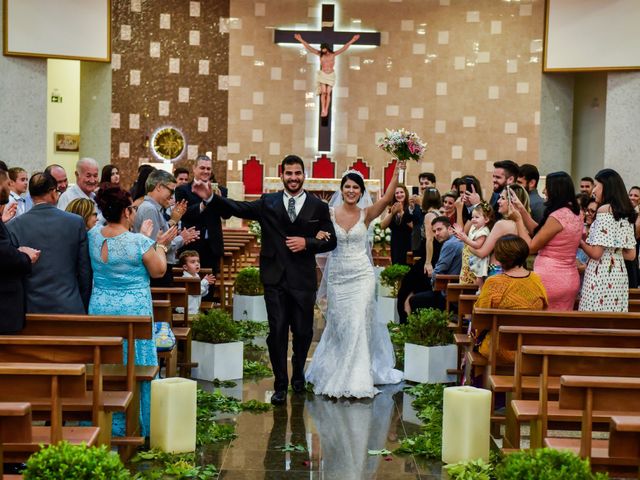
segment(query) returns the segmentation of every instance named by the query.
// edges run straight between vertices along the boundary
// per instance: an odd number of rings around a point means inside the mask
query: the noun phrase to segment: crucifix
[[[329,50],[333,51],[334,44],[346,45],[350,42],[359,45],[376,46],[380,46],[380,32],[338,31],[334,30],[335,22],[335,5],[331,4],[322,4],[322,16],[321,31],[275,30],[274,38],[274,42],[278,44],[293,43],[299,43],[296,39],[296,35],[303,35],[305,43],[316,44],[326,44]],[[331,151],[331,108],[323,113],[321,108],[319,112],[318,151]],[[353,42],[353,36],[359,36],[358,40]],[[332,98],[328,97],[326,101],[330,102]]]

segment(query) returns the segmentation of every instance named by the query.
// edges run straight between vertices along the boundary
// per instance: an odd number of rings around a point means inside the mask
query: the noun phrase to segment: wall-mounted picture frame
[[[54,144],[54,152],[59,153],[78,152],[79,150],[80,134],[62,133],[55,133]]]

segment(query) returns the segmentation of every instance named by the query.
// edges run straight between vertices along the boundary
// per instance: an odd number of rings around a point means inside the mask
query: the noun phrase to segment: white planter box
[[[192,370],[192,376],[195,378],[208,381],[212,381],[216,378],[221,381],[228,380],[234,380],[243,378],[243,341],[229,343],[215,344],[193,341],[192,344],[192,360],[198,363],[198,367]]]
[[[249,320],[261,322],[267,322],[267,317],[266,304],[263,296],[249,296],[233,294],[233,320]]]
[[[454,344],[442,346],[428,347],[407,343],[405,343],[404,374],[405,380],[421,383],[448,383],[456,381],[456,375],[448,375],[447,370],[457,368],[457,346]]]
[[[377,298],[377,314],[378,320],[384,322],[385,324],[390,322],[399,323],[399,315],[396,308],[397,304],[397,299],[392,297],[381,297],[383,296]]]

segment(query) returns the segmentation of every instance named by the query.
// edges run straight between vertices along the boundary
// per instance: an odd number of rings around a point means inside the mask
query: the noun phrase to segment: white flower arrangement
[[[255,235],[256,235],[258,245],[259,244],[261,244],[261,238],[262,234],[261,227],[260,223],[256,221],[250,221],[248,225],[249,232]]]
[[[373,244],[379,246],[384,247],[390,243],[391,237],[391,231],[389,228],[383,229],[381,228],[379,219],[375,219],[373,227]]]
[[[408,160],[412,159],[416,161],[420,160],[426,151],[427,143],[422,141],[416,133],[405,129],[391,130],[386,129],[386,136],[378,140],[378,147],[389,153],[399,160]]]

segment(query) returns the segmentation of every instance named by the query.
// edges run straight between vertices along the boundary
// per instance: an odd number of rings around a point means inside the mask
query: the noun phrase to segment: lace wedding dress
[[[402,372],[393,368],[395,363],[393,349],[385,321],[376,319],[375,276],[369,253],[368,230],[364,222],[364,209],[358,221],[348,232],[335,222],[334,209],[329,209],[337,237],[337,247],[328,256],[323,275],[323,285],[319,292],[319,300],[323,301],[326,292],[326,326],[306,374],[307,380],[314,384],[314,393],[336,397],[373,397],[378,391],[373,385],[399,383],[402,379]]]

